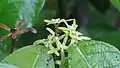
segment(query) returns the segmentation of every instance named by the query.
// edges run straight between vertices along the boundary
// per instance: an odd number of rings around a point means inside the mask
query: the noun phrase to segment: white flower
[[[57,24],[63,23],[68,27],[58,27],[58,29],[63,31],[64,33],[64,34],[60,36],[56,36],[55,33],[56,35],[55,31],[51,30],[53,29],[47,28],[45,29],[48,30],[50,33],[50,35],[48,35],[47,39],[41,40],[36,41],[34,44],[43,43],[45,46],[46,47],[50,49],[48,52],[48,54],[52,54],[55,53],[58,57],[60,55],[58,51],[65,52],[63,51],[68,49],[68,46],[66,46],[67,40],[68,42],[68,37],[72,38],[70,39],[71,41],[69,45],[70,45],[74,44],[78,42],[78,40],[91,40],[91,38],[83,36],[82,37],[83,34],[77,31],[76,30],[78,26],[76,23],[76,20],[75,19],[71,19],[67,20],[58,18],[58,19],[45,20],[43,21],[47,22],[47,25],[54,24],[54,25]],[[73,21],[73,24],[71,25],[68,24],[68,21]],[[55,47],[53,46],[54,42],[56,44]],[[63,39],[63,40],[62,44],[61,41],[59,40]]]
[[[76,40],[73,42],[76,42],[78,40],[90,40],[90,38],[88,37],[82,36],[83,34],[77,31],[76,30],[78,26],[77,24],[76,26],[76,20],[74,19],[70,19],[70,21],[73,20],[73,24],[71,26],[69,25],[68,24],[65,20],[64,23],[65,23],[67,27],[59,27],[57,28],[61,30],[66,34],[67,34],[72,38],[70,39]]]
[[[49,28],[46,28],[46,30],[48,30],[54,37],[55,33],[52,29]]]
[[[40,43],[44,43],[45,39],[41,39],[36,41],[32,44],[35,45],[39,45]]]
[[[57,24],[62,23],[58,21],[60,21],[60,18],[57,18],[57,19],[45,20],[43,21],[47,23],[47,25],[53,24]]]
[[[48,54],[52,54],[55,53],[58,57],[59,55],[58,50],[51,45],[49,45],[50,51],[49,49]]]

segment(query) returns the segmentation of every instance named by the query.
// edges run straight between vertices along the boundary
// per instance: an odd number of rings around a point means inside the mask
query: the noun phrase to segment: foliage
[[[68,55],[70,59],[69,61],[70,65],[71,68],[88,68],[89,65],[91,66],[89,68],[112,68],[110,67],[115,68],[119,68],[120,66],[119,62],[120,64],[119,58],[120,60],[120,51],[111,45],[100,41],[91,40],[93,41],[82,41],[77,44],[78,48],[74,47],[75,46],[70,46],[70,47],[68,51]],[[86,62],[82,57],[82,55],[79,55],[82,53],[83,55],[86,59]],[[87,64],[88,62],[88,66]]]
[[[77,31],[76,32],[77,24],[76,26],[76,21],[77,20],[73,19],[64,20],[66,19],[61,19],[57,18],[59,19],[46,20],[44,21],[48,23],[48,25],[52,24],[56,26],[57,25],[61,25],[59,24],[63,23],[67,26],[65,27],[61,27],[63,26],[54,27],[59,30],[56,30],[55,32],[51,29],[50,28],[46,28],[50,33],[46,39],[44,39],[38,40],[33,43],[33,45],[31,45],[21,48],[17,50],[12,54],[6,58],[6,59],[2,61],[2,63],[6,63],[10,64],[15,65],[20,68],[44,68],[48,67],[51,68],[55,68],[54,63],[59,65],[60,68],[104,68],[108,67],[119,68],[120,64],[120,52],[118,49],[111,45],[100,41],[94,41],[92,40],[88,37],[83,36],[83,34]],[[56,55],[56,57],[60,57],[60,59],[55,60],[55,58],[52,54]],[[57,32],[61,30],[64,33],[60,34]],[[69,21],[70,22],[73,21],[72,25],[69,25]],[[53,60],[54,57],[55,63]],[[104,63],[99,63],[102,62]]]
[[[46,0],[0,0],[0,23],[4,24],[11,28],[11,29],[15,27],[13,26],[17,23],[18,23],[19,20],[24,19],[24,26],[23,24],[21,28],[30,27],[35,25],[35,23],[38,23],[39,15],[44,5],[45,1]],[[6,55],[7,54],[8,56],[10,44],[11,41],[9,37],[8,39],[7,39],[2,42],[4,44],[0,44],[0,52],[1,50],[2,54],[0,54],[1,55],[0,58],[4,58]],[[1,38],[3,34],[4,35],[6,32],[4,29],[3,31],[0,27],[0,36]]]
[[[3,23],[11,28],[15,27],[14,26],[19,20],[24,19],[24,25],[21,27],[29,27],[34,26],[32,25],[38,22],[39,14],[43,7],[45,2],[45,0],[28,0],[30,1],[24,0],[1,0],[0,3],[0,15],[1,15],[0,19],[0,23]],[[5,45],[8,45],[10,41],[11,40],[6,40]],[[5,34],[5,31],[1,31],[0,34],[1,36],[4,32]]]
[[[24,34],[17,38],[17,41],[15,45],[16,45],[14,49],[19,49],[14,52],[8,56],[9,52],[10,39],[6,39],[6,40],[2,42],[0,41],[0,53],[0,60],[3,60],[0,65],[0,68],[9,68],[7,67],[16,68],[60,68],[58,67],[65,68],[107,68],[105,67],[112,68],[119,68],[120,66],[120,53],[118,49],[120,49],[119,43],[120,35],[120,31],[119,33],[120,25],[120,14],[118,10],[119,10],[120,4],[120,0],[46,0],[46,5],[44,0],[0,0],[0,23],[4,24],[10,27],[10,28],[14,26],[20,19],[24,18],[25,22],[22,28],[34,26],[38,32],[35,36],[29,32]],[[0,36],[5,35],[6,31],[0,29]],[[47,20],[43,20],[46,19],[56,18],[57,17],[61,17],[57,19]],[[42,10],[44,3],[45,5],[44,10],[43,9],[41,13],[41,8]],[[44,22],[44,21],[47,22],[47,28]],[[90,37],[96,40],[91,40],[89,37]],[[83,34],[87,36],[90,36],[86,38]],[[113,44],[115,46],[113,46],[109,44]],[[70,18],[75,18],[75,19],[69,19]],[[78,21],[77,22],[74,20],[76,19]],[[66,18],[64,19],[59,19],[61,18]],[[100,41],[95,41],[97,40],[102,40]],[[7,56],[5,59],[3,57]],[[52,24],[54,24],[54,28]],[[50,28],[48,28],[49,25]],[[47,31],[45,29],[46,27]],[[78,31],[75,30],[77,29]],[[101,42],[104,41],[106,42]],[[107,42],[109,43],[104,43]],[[30,46],[25,46],[28,45]],[[22,47],[24,48],[19,48]]]
[[[12,64],[18,66],[20,68],[46,68],[46,67],[50,68],[54,68],[54,65],[53,58],[49,55],[47,53],[48,50],[44,47],[40,45],[38,46],[28,45],[30,46],[24,47],[16,51],[5,59],[6,60],[1,61],[4,63]]]
[[[120,0],[110,0],[113,5],[120,11]]]

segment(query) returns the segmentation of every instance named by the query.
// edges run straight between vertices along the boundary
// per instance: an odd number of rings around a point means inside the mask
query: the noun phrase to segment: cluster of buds
[[[54,25],[58,24],[63,23],[67,26],[66,27],[62,27],[58,26],[58,29],[64,32],[64,34],[58,36],[57,34],[56,36],[56,32],[49,28],[46,28],[46,31],[47,29],[50,33],[50,35],[48,35],[47,39],[38,40],[32,45],[36,45],[41,43],[45,45],[45,47],[49,48],[50,50],[49,49],[48,54],[52,54],[55,53],[58,57],[60,55],[58,51],[60,51],[64,52],[64,50],[67,50],[68,46],[72,44],[76,44],[79,40],[90,40],[90,38],[88,37],[83,36],[83,34],[77,31],[76,30],[78,26],[76,23],[76,20],[75,19],[71,19],[67,20],[58,18],[59,19],[45,20],[43,21],[47,22],[47,25],[54,24]],[[69,39],[71,43],[67,46],[66,44],[68,40],[68,36],[69,37],[71,38]],[[72,25],[69,25],[68,23],[69,21],[73,21]],[[59,40],[63,39],[63,41],[62,42]]]

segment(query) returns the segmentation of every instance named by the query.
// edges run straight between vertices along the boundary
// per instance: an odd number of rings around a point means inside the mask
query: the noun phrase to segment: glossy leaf
[[[110,0],[110,1],[120,12],[120,0]]]
[[[0,63],[0,68],[20,68],[14,65],[8,64],[4,64]]]
[[[39,46],[35,46],[29,45],[31,46],[24,47],[20,49],[19,49],[14,52],[3,61],[5,63],[13,64],[16,65],[21,68],[54,68],[54,64],[52,56],[48,55],[47,52],[48,51],[45,47],[41,46],[37,45]]]
[[[118,49],[111,45],[100,41],[80,41],[77,45],[77,47],[76,47],[72,45],[70,47],[68,50],[69,60],[69,67],[72,68],[119,68],[120,66],[120,51]],[[81,53],[78,52],[80,51]]]

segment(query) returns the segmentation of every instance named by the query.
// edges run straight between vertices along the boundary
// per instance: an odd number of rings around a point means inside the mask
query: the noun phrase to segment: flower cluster
[[[54,24],[54,25],[57,24],[63,23],[67,26],[65,27],[58,27],[58,29],[64,32],[64,34],[57,36],[55,32],[56,31],[51,30],[53,29],[47,28],[45,29],[48,30],[50,33],[50,35],[48,35],[47,39],[38,40],[32,45],[36,45],[40,43],[44,44],[45,46],[46,47],[50,49],[48,52],[48,54],[52,54],[55,53],[58,57],[60,55],[58,51],[60,51],[64,52],[64,50],[67,50],[68,46],[66,44],[68,40],[68,36],[69,37],[71,38],[69,39],[71,43],[68,45],[73,44],[74,44],[78,42],[78,40],[90,40],[90,38],[88,37],[83,36],[83,34],[77,31],[76,30],[78,26],[77,24],[76,26],[76,20],[75,19],[71,19],[67,20],[58,18],[59,19],[45,20],[43,21],[47,22],[47,25]],[[69,25],[68,23],[69,21],[73,21],[72,25]],[[62,42],[59,40],[63,39],[63,41]]]

